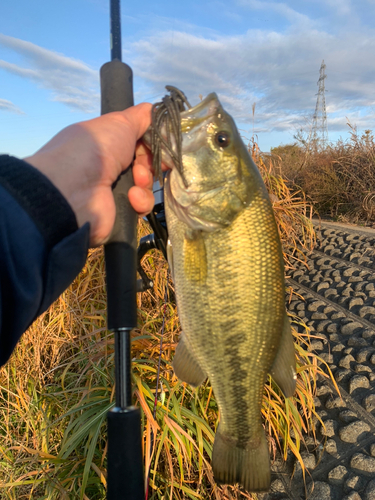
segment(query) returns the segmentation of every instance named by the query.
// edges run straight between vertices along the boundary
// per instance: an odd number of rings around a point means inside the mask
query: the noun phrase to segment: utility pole
[[[319,79],[317,83],[318,87],[317,99],[316,103],[315,112],[313,116],[312,137],[312,143],[316,149],[319,143],[323,149],[326,145],[328,140],[327,116],[326,112],[325,91],[325,79],[327,75],[325,73],[326,66],[323,59],[320,69],[320,74]]]

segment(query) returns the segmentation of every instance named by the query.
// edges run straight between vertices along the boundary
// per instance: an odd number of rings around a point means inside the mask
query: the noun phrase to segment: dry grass
[[[324,148],[317,148],[310,144],[304,143],[277,147],[272,150],[274,161],[279,162],[283,175],[301,187],[313,202],[314,207],[320,216],[332,218],[338,220],[371,225],[375,224],[375,141],[372,133],[369,129],[360,137],[355,128],[348,124],[350,131],[350,139],[345,142],[341,140]]]
[[[86,266],[70,288],[26,332],[8,364],[0,370],[1,403],[0,408],[1,447],[0,451],[1,489],[4,498],[21,500],[32,499],[77,499],[104,500],[106,487],[106,414],[114,400],[113,337],[106,329],[106,321],[103,254],[100,248],[90,253]],[[251,499],[250,495],[236,487],[219,487],[214,483],[210,462],[215,431],[218,420],[217,404],[208,381],[196,391],[181,382],[174,376],[171,364],[180,332],[172,282],[168,278],[167,266],[159,253],[155,251],[144,258],[144,265],[149,276],[154,279],[154,289],[138,296],[139,327],[133,334],[133,376],[135,396],[143,411],[143,445],[146,470],[150,470],[150,499],[198,499],[213,498],[218,500]],[[286,400],[270,378],[266,384],[262,413],[272,452],[279,448],[285,458],[289,449],[302,462],[298,452],[306,434],[314,435],[315,408],[313,399],[317,374],[320,370],[316,357],[304,348],[309,334],[300,335],[295,330],[298,365],[298,379],[296,396]],[[284,246],[287,265],[291,266],[297,255],[287,249],[314,240],[307,205],[302,196],[291,195],[284,181],[269,167],[258,161],[271,195]],[[152,415],[155,396],[157,366],[164,311],[165,323],[161,361],[161,382],[157,398],[156,417]],[[148,231],[147,223],[140,223],[140,235]],[[154,436],[154,446],[151,451],[151,430]],[[164,303],[166,286],[168,301]],[[302,232],[296,228],[302,225]]]

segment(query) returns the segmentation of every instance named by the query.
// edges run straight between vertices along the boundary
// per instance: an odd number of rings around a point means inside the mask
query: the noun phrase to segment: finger
[[[152,155],[150,151],[141,140],[137,142],[135,158],[135,163],[140,163],[146,167],[149,171],[153,172],[153,159]]]
[[[145,189],[138,186],[134,186],[129,189],[128,196],[129,200],[134,209],[140,216],[144,216],[151,212],[155,202],[153,193],[149,189]]]
[[[121,112],[126,119],[130,122],[131,126],[136,132],[136,140],[139,140],[144,134],[151,124],[151,114],[152,104],[148,103],[142,103],[135,106],[129,108]]]
[[[136,162],[133,167],[133,176],[135,185],[143,188],[152,190],[153,184],[153,175],[147,166],[145,166],[141,163]]]
[[[137,144],[136,150],[137,162],[139,158],[141,163],[148,167],[153,172],[154,172],[153,161],[153,157],[150,150],[145,144],[145,143],[141,140],[139,140]],[[162,171],[166,171],[171,169],[163,162],[161,163]]]

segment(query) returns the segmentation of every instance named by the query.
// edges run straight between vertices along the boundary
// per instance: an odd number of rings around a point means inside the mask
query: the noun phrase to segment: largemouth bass
[[[212,463],[215,480],[220,483],[231,484],[239,483],[250,492],[269,490],[270,480],[270,463],[268,446],[261,418],[261,407],[265,381],[269,372],[286,397],[293,396],[296,381],[295,354],[290,326],[285,307],[284,266],[279,235],[268,194],[260,174],[246,148],[230,115],[224,111],[216,95],[212,93],[198,105],[181,113],[181,162],[178,169],[172,162],[169,154],[163,151],[163,159],[172,169],[166,177],[164,193],[167,224],[173,255],[169,255],[182,331],[173,362],[175,373],[182,380],[196,387],[209,377],[220,411],[220,421],[214,441]]]

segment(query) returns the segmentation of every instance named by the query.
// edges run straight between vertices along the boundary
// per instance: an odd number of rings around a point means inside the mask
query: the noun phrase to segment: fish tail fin
[[[216,433],[213,450],[212,463],[215,481],[220,484],[232,484],[239,483],[249,492],[269,491],[270,483],[270,462],[268,446],[266,438],[263,430],[261,427],[255,448],[254,441],[246,447],[236,447],[232,439],[226,439],[218,428]]]

